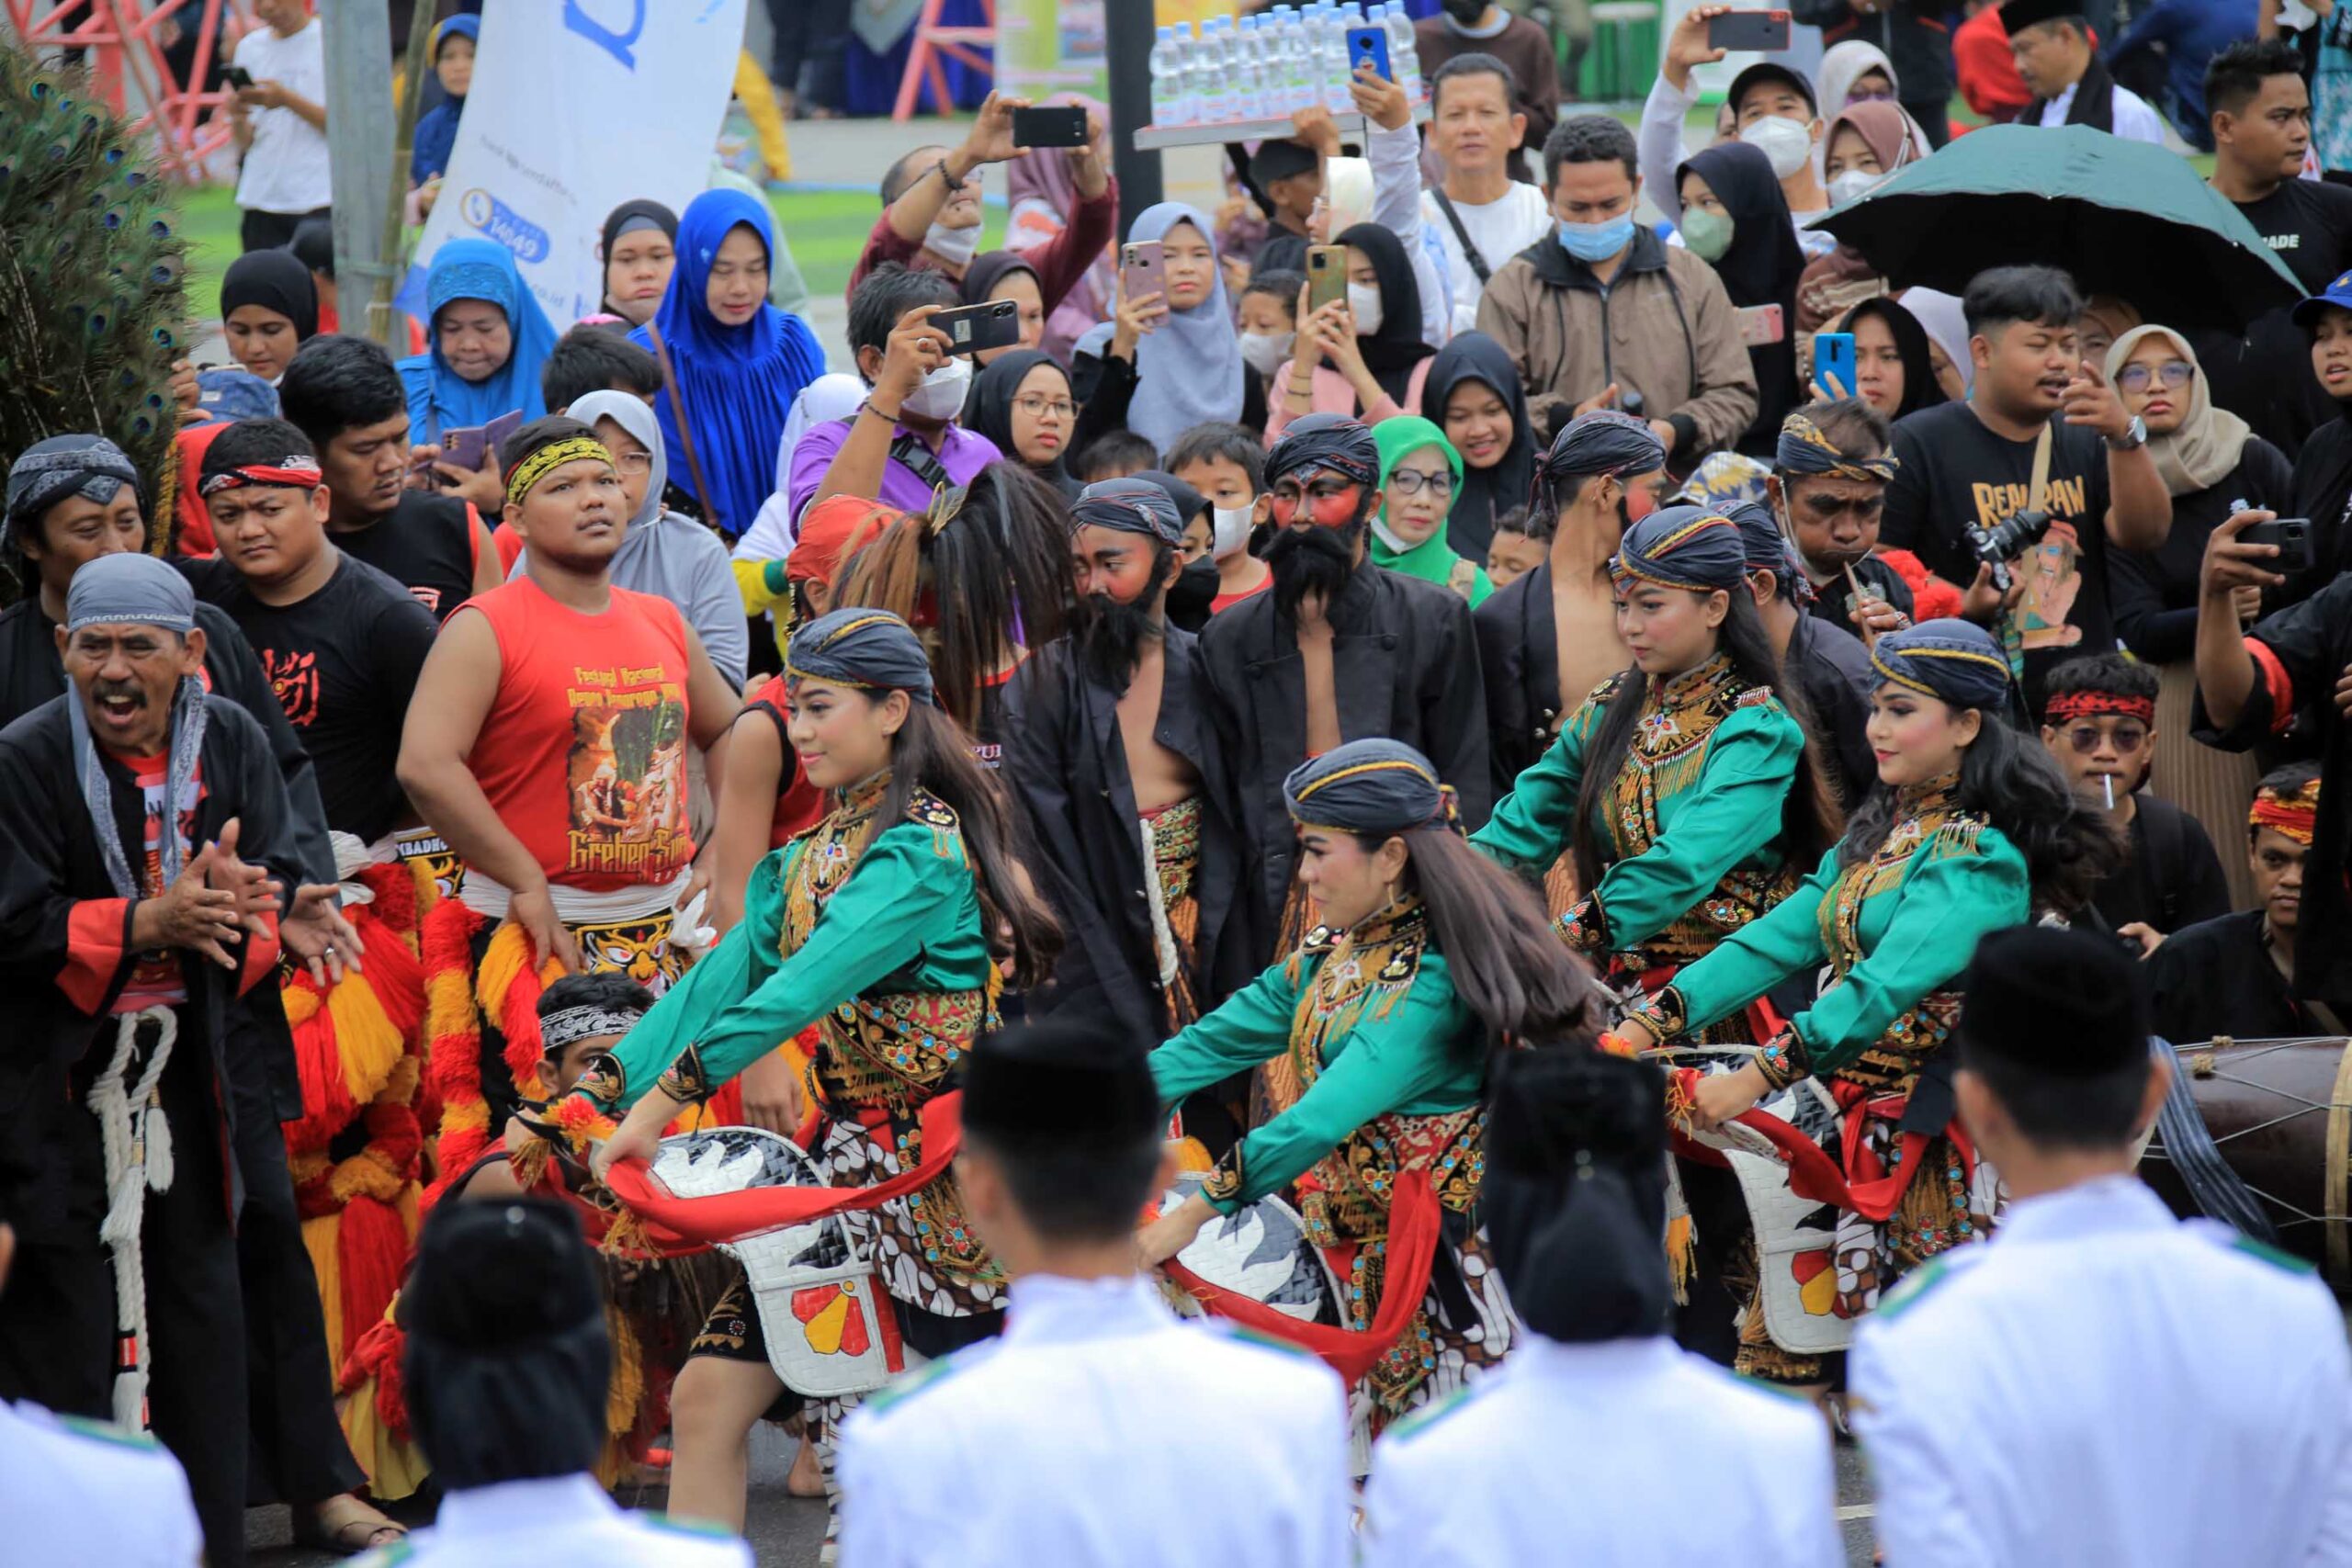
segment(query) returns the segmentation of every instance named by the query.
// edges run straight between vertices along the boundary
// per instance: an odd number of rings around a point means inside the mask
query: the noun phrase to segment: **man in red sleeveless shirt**
[[[471,962],[479,1018],[459,1018],[436,998],[426,1018],[445,1102],[440,1168],[462,1170],[530,1087],[539,1055],[532,1003],[549,957],[570,971],[621,972],[659,993],[684,964],[671,936],[673,913],[694,890],[685,758],[688,742],[710,751],[709,778],[723,776],[723,740],[740,702],[672,603],[611,586],[608,569],[627,527],[621,488],[611,457],[580,422],[552,416],[525,426],[501,454],[509,479],[504,520],[528,547],[526,574],[470,600],[446,623],[418,680],[402,738],[397,775],[418,811],[435,825],[469,867],[459,895],[429,916],[424,940],[428,975],[451,969],[460,946]],[[470,1062],[445,1064],[438,1039],[470,1032],[482,1040],[480,1085],[464,1081]]]

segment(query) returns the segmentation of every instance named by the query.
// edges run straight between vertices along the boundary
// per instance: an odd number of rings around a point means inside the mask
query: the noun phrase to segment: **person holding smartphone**
[[[1808,258],[1829,254],[1837,243],[1827,231],[1806,230],[1802,224],[1832,206],[1819,172],[1824,127],[1816,90],[1804,73],[1769,57],[1747,66],[1734,77],[1723,99],[1732,117],[1724,136],[1751,144],[1766,154],[1781,186],[1799,243]],[[1673,222],[1681,222],[1681,201],[1673,174],[1689,156],[1681,136],[1689,115],[1698,105],[1700,89],[1691,73],[1698,66],[1723,62],[1727,51],[1711,41],[1710,24],[1734,14],[1736,6],[1702,6],[1688,12],[1668,36],[1658,75],[1645,104],[1640,128],[1640,170],[1662,212]]]
[[[1799,399],[1792,327],[1798,283],[1806,263],[1790,231],[1786,201],[1766,154],[1752,145],[1730,144],[1705,149],[1677,170],[1686,244],[1714,268],[1736,311],[1758,389],[1758,412],[1736,449],[1764,457],[1776,449],[1782,420]]]
[[[232,69],[243,73],[247,84],[234,87],[227,107],[242,163],[235,199],[242,211],[241,242],[243,252],[284,247],[303,218],[328,213],[333,197],[326,122],[324,27],[303,0],[254,0],[254,12],[260,24],[238,40]]]

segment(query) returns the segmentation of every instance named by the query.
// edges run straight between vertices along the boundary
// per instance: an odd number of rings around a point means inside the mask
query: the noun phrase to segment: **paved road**
[[[784,1491],[784,1476],[793,1453],[782,1434],[763,1429],[755,1438],[748,1533],[762,1568],[815,1568],[826,1522],[821,1501],[790,1498]],[[1849,1568],[1866,1568],[1872,1559],[1864,1472],[1856,1450],[1845,1446],[1838,1452],[1839,1510]],[[321,1552],[289,1549],[289,1520],[286,1508],[257,1509],[248,1516],[248,1543],[253,1551],[253,1568],[325,1568],[335,1560]]]

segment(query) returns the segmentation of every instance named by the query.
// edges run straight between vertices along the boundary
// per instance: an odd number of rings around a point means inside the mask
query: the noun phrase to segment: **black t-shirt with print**
[[[1986,428],[1967,403],[1954,402],[1922,410],[1896,423],[1893,446],[1901,467],[1888,491],[1880,539],[1886,547],[1913,550],[1931,571],[1963,588],[1973,581],[1978,564],[1966,540],[1967,525],[1989,529],[2027,506],[2037,442],[2009,440]],[[2030,712],[2040,712],[2042,684],[2051,667],[2071,657],[2110,650],[2115,645],[2109,586],[2106,516],[2110,505],[2106,446],[2095,431],[2053,420],[2046,507],[2053,520],[2049,531],[2022,564],[2029,586],[2017,609],[2024,644],[2026,699]]]
[[[179,562],[200,595],[230,614],[252,646],[281,705],[310,754],[329,827],[371,843],[394,829],[407,813],[407,800],[395,774],[404,716],[437,628],[433,618],[399,581],[345,555],[325,586],[298,604],[275,607],[254,597],[233,569],[220,561]]]
[[[406,489],[393,510],[364,530],[332,533],[331,539],[345,554],[390,577],[429,611],[437,626],[472,594],[481,523],[469,502]]]

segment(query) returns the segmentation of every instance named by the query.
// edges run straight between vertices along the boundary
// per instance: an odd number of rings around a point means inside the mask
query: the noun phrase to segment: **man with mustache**
[[[1153,1044],[1194,1021],[1253,975],[1257,949],[1238,938],[1246,927],[1235,805],[1206,713],[1197,637],[1166,621],[1166,595],[1182,570],[1180,510],[1163,487],[1138,477],[1088,485],[1072,508],[1069,550],[1076,598],[1069,634],[1029,660],[1014,683],[1005,764],[1042,850],[1049,896],[1071,937],[1040,1011],[1086,1008],[1114,1021],[1129,1038]]]
[[[1284,919],[1295,855],[1295,835],[1283,797],[1282,780],[1301,762],[1352,739],[1385,736],[1421,750],[1459,795],[1464,819],[1472,829],[1483,823],[1493,800],[1485,702],[1469,608],[1447,588],[1375,568],[1367,561],[1368,517],[1377,497],[1378,450],[1369,427],[1345,415],[1318,413],[1294,422],[1269,454],[1259,507],[1277,530],[1267,552],[1273,589],[1215,616],[1201,635],[1200,649],[1220,741],[1230,758],[1244,839],[1258,869],[1249,890],[1261,959],[1295,946],[1297,919]]]
[[[1475,613],[1474,623],[1484,681],[1497,789],[1507,792],[1513,779],[1548,749],[1559,724],[1599,683],[1624,668],[1629,657],[1615,629],[1608,563],[1627,526],[1654,511],[1668,478],[1666,445],[1645,421],[1615,411],[1596,409],[1571,421],[1539,461],[1531,509],[1554,522],[1545,561],[1491,595]]]
[[[138,1428],[143,1406],[156,1436],[186,1467],[212,1563],[243,1564],[247,1443],[245,1342],[235,1228],[243,1193],[233,1149],[240,1111],[232,1083],[230,1014],[239,996],[266,982],[279,956],[279,919],[333,891],[306,889],[281,776],[260,727],[238,705],[204,689],[205,638],[187,581],[157,558],[125,551],[91,561],[74,576],[57,639],[71,688],[0,732],[0,977],[12,999],[12,1043],[0,1073],[15,1164],[32,1168],[8,1197],[21,1252],[0,1311],[0,1394]]]

